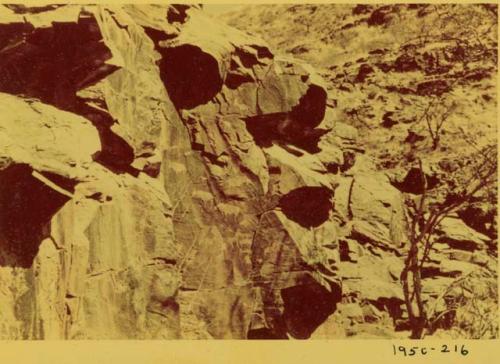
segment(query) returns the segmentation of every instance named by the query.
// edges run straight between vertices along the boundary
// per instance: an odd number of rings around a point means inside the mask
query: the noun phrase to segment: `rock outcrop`
[[[453,191],[464,184],[467,173],[458,172],[469,160],[482,145],[496,144],[497,96],[497,7],[492,5],[450,5],[408,4],[374,5],[305,4],[301,5],[267,5],[236,8],[221,16],[231,25],[262,37],[274,47],[312,64],[323,77],[327,86],[327,111],[320,127],[331,130],[321,137],[319,155],[331,173],[339,173],[334,194],[334,209],[338,223],[339,272],[343,283],[343,298],[337,309],[313,335],[318,338],[339,337],[398,337],[409,329],[401,288],[400,276],[407,251],[407,205],[419,199],[425,188],[432,204],[442,190]],[[497,216],[496,193],[494,187],[489,198],[481,197],[444,219],[435,231],[431,259],[422,268],[423,294],[428,313],[443,318],[467,300],[449,288],[472,279],[479,286],[479,277],[496,277],[497,248],[496,221]],[[496,311],[497,295],[495,290],[489,297],[477,295]],[[473,327],[474,317],[470,310],[459,319],[467,322],[456,326]],[[426,187],[422,183],[417,158],[423,159]],[[433,135],[437,125],[442,129]]]
[[[3,116],[0,127],[2,145],[0,274],[3,286],[0,336],[7,339],[86,338],[307,338],[332,313],[342,296],[338,274],[337,227],[332,210],[336,178],[318,155],[318,143],[327,130],[319,128],[326,110],[326,89],[311,67],[293,60],[276,57],[264,42],[206,18],[198,7],[175,6],[69,6],[38,8],[10,6],[2,8],[0,106]]]
[[[400,280],[407,241],[405,192],[418,193],[410,178],[398,180],[381,170],[370,145],[349,118],[366,118],[365,94],[353,92],[384,72],[412,73],[429,64],[406,55],[380,67],[363,62],[351,67],[353,82],[335,82],[335,90],[305,61],[277,53],[267,42],[206,16],[201,6],[175,5],[53,5],[36,7],[8,5],[0,7],[0,230],[0,339],[279,339],[334,338],[355,335],[354,327],[384,322],[395,326],[406,317]],[[466,209],[439,225],[436,259],[424,270],[426,300],[440,302],[435,288],[480,267],[492,267],[491,247],[495,238],[488,209],[483,222],[477,223]],[[378,26],[393,20],[393,7],[365,8],[355,10],[355,17],[367,17],[367,26]],[[444,93],[449,84],[425,82],[413,87],[412,94],[426,95]],[[403,111],[384,113],[384,130],[404,122]],[[352,112],[336,104],[339,99],[349,104]]]

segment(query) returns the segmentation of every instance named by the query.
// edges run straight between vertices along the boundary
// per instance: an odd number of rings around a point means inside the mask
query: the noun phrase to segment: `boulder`
[[[27,165],[40,172],[47,172],[75,180],[83,180],[93,160],[92,156],[102,150],[97,129],[85,118],[56,108],[33,99],[23,98],[0,92],[0,112],[4,115],[0,123],[0,138],[2,146],[0,157],[5,167],[11,164],[20,164]]]
[[[438,241],[446,244],[452,248],[456,249],[469,251],[482,250],[486,249],[486,244],[491,239],[469,227],[460,219],[452,217],[445,217],[440,223],[436,230],[439,235]]]
[[[404,206],[402,197],[399,191],[390,185],[388,178],[383,175],[359,174],[354,177],[354,181],[351,188],[349,207],[352,217],[353,222],[352,235],[355,239],[360,240],[369,244],[374,244],[388,250],[397,251],[403,247],[406,241],[405,228]]]

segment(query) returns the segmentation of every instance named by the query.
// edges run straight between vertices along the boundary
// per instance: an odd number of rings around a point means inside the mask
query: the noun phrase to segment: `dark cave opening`
[[[326,129],[313,128],[305,126],[294,120],[287,113],[277,113],[251,117],[244,119],[248,132],[251,134],[257,145],[261,147],[271,147],[275,142],[293,145],[301,149],[310,153],[317,153],[321,151],[318,145],[321,137],[330,131]]]
[[[105,63],[113,55],[104,43],[97,23],[93,16],[81,12],[77,23],[63,23],[53,22],[51,27],[39,28],[17,24],[3,25],[0,29],[0,45],[4,46],[0,51],[0,91],[24,97],[36,98],[43,102],[84,117],[91,121],[98,131],[103,149],[94,155],[94,160],[115,172],[128,172],[132,174],[137,172],[130,166],[134,158],[133,148],[121,137],[112,131],[111,126],[116,122],[106,111],[91,106],[77,96],[77,92],[100,81],[119,68]],[[103,103],[102,108],[107,108]]]
[[[322,87],[314,85],[310,85],[306,93],[301,98],[298,105],[292,109],[290,115],[292,119],[297,121],[301,125],[313,128],[319,125],[325,116],[327,97],[327,93]]]
[[[281,290],[281,294],[284,304],[283,319],[290,335],[297,339],[307,339],[329,316],[335,312],[337,305],[341,300],[342,296],[340,287],[336,286],[332,287],[332,291],[330,291],[315,281],[309,283],[286,288]]]
[[[277,113],[275,114],[261,115],[244,119],[248,131],[252,136],[258,146],[263,147],[271,147],[274,140],[278,140],[283,139],[278,130],[278,126],[286,117],[286,113]]]
[[[291,220],[306,228],[318,227],[319,226],[328,220],[332,206],[333,193],[329,188],[323,187],[302,187],[297,189],[296,189],[281,197],[279,201],[279,206],[284,214]]]
[[[183,24],[186,20],[188,16],[187,11],[190,7],[190,5],[180,4],[173,4],[168,8],[167,15],[167,21],[170,23],[178,22]]]
[[[176,47],[158,49],[162,54],[163,57],[159,63],[160,75],[170,98],[177,109],[191,109],[199,105],[204,104],[211,100],[222,88],[223,81],[220,72],[218,64],[215,58],[207,53],[203,52],[199,47],[187,44]]]
[[[226,77],[225,84],[228,88],[233,89],[233,90],[238,88],[241,84],[248,82],[253,82],[254,80],[251,76],[237,73],[233,72],[229,72]]]
[[[27,165],[10,165],[0,172],[0,220],[0,266],[5,266],[29,268],[32,264],[42,240],[48,237],[50,233],[50,220],[70,198],[58,192],[32,176],[33,170]],[[73,192],[76,183],[60,176],[48,173],[42,173],[45,177],[68,191]]]
[[[76,92],[97,82],[116,70],[116,67],[105,64],[106,60],[111,59],[111,53],[104,43],[96,20],[91,16],[81,13],[77,23],[63,23],[53,22],[51,27],[41,28],[24,27],[19,34],[20,25],[16,24],[3,26],[5,32],[10,35],[3,41],[7,45],[1,50],[0,69],[0,91],[8,93],[32,97],[65,110],[70,110],[76,98]]]
[[[406,193],[417,194],[422,194],[424,190],[424,185],[422,177],[422,171],[418,168],[411,168],[408,172],[402,182],[396,181],[392,183],[395,187],[401,191]],[[437,177],[429,175],[425,175],[427,185],[426,186],[427,190],[433,189],[439,184],[439,180]]]

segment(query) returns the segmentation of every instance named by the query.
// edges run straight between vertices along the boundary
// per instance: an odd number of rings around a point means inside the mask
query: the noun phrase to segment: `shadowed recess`
[[[276,114],[261,115],[244,119],[248,131],[252,136],[259,147],[269,147],[273,145],[273,142],[281,142],[290,144],[298,147],[310,153],[317,153],[321,151],[318,145],[321,137],[330,131],[326,129],[314,128],[303,125],[291,118],[291,116],[285,113],[274,113]]]
[[[424,193],[424,187],[421,172],[419,168],[411,168],[402,182],[396,181],[392,183],[396,188],[405,193],[420,194]],[[427,189],[428,191],[434,188],[438,185],[439,181],[438,177],[426,175]]]
[[[451,249],[455,249],[467,251],[472,252],[479,249],[480,247],[477,242],[470,240],[458,240],[451,237],[445,236],[440,236],[438,239],[439,243],[447,244]]]
[[[368,300],[373,305],[380,311],[384,311],[389,313],[389,315],[393,321],[394,326],[395,324],[396,331],[401,330],[406,330],[405,325],[406,325],[405,320],[402,320],[404,312],[403,313],[402,307],[404,304],[404,300],[394,297],[380,297],[376,300]]]
[[[316,128],[321,122],[325,115],[327,95],[326,91],[321,87],[314,85],[310,85],[307,91],[300,99],[298,104],[288,113],[278,113],[254,116],[245,119],[247,129],[254,139],[257,144],[262,147],[268,147],[272,145],[274,141],[288,143],[298,147],[310,153],[317,153],[321,151],[318,145],[321,137],[330,131],[325,129]]]
[[[319,125],[325,116],[327,96],[326,91],[321,87],[314,85],[310,85],[307,91],[300,100],[298,105],[292,109],[290,116],[300,124],[313,128]]]
[[[279,129],[280,125],[284,123],[287,117],[287,113],[277,113],[273,114],[269,114],[246,118],[244,120],[248,131],[252,136],[259,147],[271,147],[274,140],[286,140],[286,136]]]
[[[329,189],[325,187],[301,187],[290,192],[280,198],[279,205],[286,217],[302,226],[306,228],[317,227],[327,221],[332,207],[332,202],[333,192]]]
[[[116,173],[120,173],[127,172],[135,176],[138,172],[130,165],[134,159],[134,150],[123,138],[113,132],[111,128],[115,121],[107,112],[90,106],[80,100],[76,100],[72,106],[73,112],[86,117],[95,127],[98,131],[101,143],[101,150],[93,155],[93,159],[105,166],[112,171]]]
[[[230,88],[231,89],[237,89],[241,84],[254,81],[254,79],[249,75],[234,73],[228,73],[226,77],[225,82],[226,86]]]
[[[343,240],[339,240],[339,255],[340,261],[344,261],[353,262],[350,256],[350,250],[347,241]]]
[[[257,52],[258,58],[266,58],[273,59],[274,57],[274,56],[268,47],[254,44],[255,45],[251,45],[251,47],[258,51]]]
[[[423,266],[421,272],[421,278],[423,279],[442,276],[440,277],[447,277],[456,278],[460,276],[461,272],[457,270],[451,271],[443,271],[439,268],[441,267],[431,266]]]
[[[167,19],[169,23],[180,22],[178,23],[183,23],[185,22],[187,17],[188,17],[187,11],[190,7],[190,5],[180,4],[173,4],[168,8],[167,15]]]
[[[496,209],[489,210],[485,210],[478,206],[470,205],[458,211],[458,216],[470,227],[484,234],[493,239],[497,239],[497,232],[495,227],[496,213]]]
[[[129,165],[134,161],[134,152],[132,147],[122,138],[113,132],[108,128],[98,128],[99,135],[101,140],[102,150],[98,152],[94,155],[94,159],[104,165],[109,169],[116,173],[127,172],[134,175],[139,172]]]
[[[191,109],[197,106],[208,102],[221,90],[223,82],[217,61],[214,57],[204,52],[197,46],[187,44],[176,47],[160,49],[163,56],[159,63],[160,71],[160,75],[170,98],[177,109]]]
[[[115,122],[107,112],[90,106],[77,96],[77,92],[100,81],[119,68],[105,63],[113,55],[104,43],[96,20],[89,14],[82,12],[76,23],[61,23],[53,22],[51,27],[33,29],[31,25],[18,24],[0,25],[0,91],[39,99],[43,102],[82,116],[90,120],[99,132],[102,150],[93,157],[96,161],[116,172],[127,172],[132,169],[130,165],[134,157],[134,151],[124,139],[114,133],[110,128]]]
[[[42,240],[50,236],[50,220],[69,199],[67,196],[63,195],[32,176],[33,169],[26,165],[13,165],[0,172],[0,211],[4,212],[0,214],[0,266],[5,266],[29,268],[32,264]],[[66,190],[73,192],[75,182],[50,173],[43,173],[44,176]]]
[[[284,304],[283,318],[288,331],[293,338],[300,339],[307,339],[329,316],[335,312],[338,302],[340,302],[342,296],[340,288],[337,286],[332,287],[333,291],[330,291],[315,281],[311,281],[310,283],[286,288],[281,290],[281,294]]]
[[[115,66],[108,65],[104,62],[111,57],[111,53],[102,41],[102,37],[98,26],[94,18],[82,13],[76,23],[61,23],[53,22],[51,27],[42,28],[22,27],[18,24],[3,25],[0,33],[7,34],[2,37],[4,46],[0,51],[0,90],[7,93],[24,95],[37,98],[46,103],[54,105],[65,110],[69,110],[74,102],[77,91],[93,84],[116,70]]]
[[[241,62],[244,67],[250,69],[254,66],[258,64],[264,64],[259,60],[260,56],[259,53],[255,54],[250,52],[248,52],[240,48],[236,48],[235,53],[235,55],[239,58]],[[271,56],[269,56],[270,52],[261,51],[262,54],[268,58],[272,58],[272,54]],[[253,46],[251,47],[257,50],[257,48]],[[266,47],[262,47],[260,49],[262,50]]]

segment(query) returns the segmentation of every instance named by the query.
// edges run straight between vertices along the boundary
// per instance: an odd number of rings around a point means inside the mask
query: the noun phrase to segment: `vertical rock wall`
[[[307,65],[276,57],[263,42],[205,18],[199,9],[182,6],[68,6],[40,8],[4,7],[1,12],[0,106],[3,110],[0,131],[2,144],[0,273],[1,335],[5,339],[88,338],[307,338],[334,311],[342,290],[337,274],[337,224],[333,211],[333,194],[338,182],[321,159],[318,143],[327,130],[319,127],[326,108],[326,93],[321,81]]]

